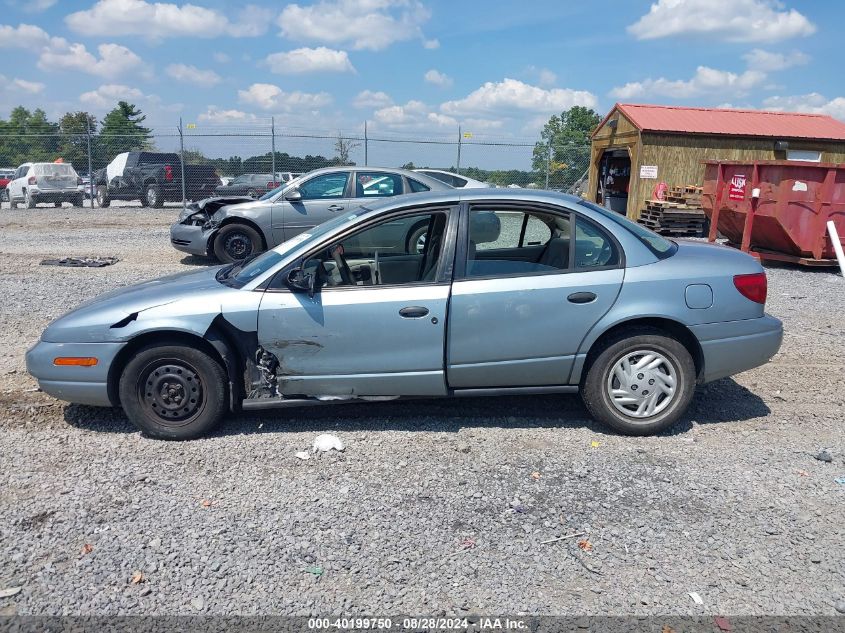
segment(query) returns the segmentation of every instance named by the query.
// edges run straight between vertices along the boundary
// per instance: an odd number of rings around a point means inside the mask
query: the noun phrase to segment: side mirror
[[[294,189],[284,195],[285,199],[292,202],[299,201],[302,199],[302,194],[298,189]]]
[[[287,285],[295,292],[307,292],[310,298],[314,297],[317,287],[317,276],[313,273],[306,273],[300,268],[292,270],[288,275],[287,280]]]

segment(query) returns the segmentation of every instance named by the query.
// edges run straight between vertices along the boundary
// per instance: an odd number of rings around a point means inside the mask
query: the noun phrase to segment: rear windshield
[[[595,211],[626,229],[631,233],[649,249],[654,255],[660,259],[664,259],[674,254],[677,249],[677,244],[663,237],[641,225],[632,221],[626,217],[603,207],[587,201],[581,200],[579,204]]]
[[[71,164],[62,163],[50,163],[48,164],[38,164],[34,165],[34,171],[35,175],[48,177],[51,176],[56,177],[67,176],[76,177],[77,175]]]

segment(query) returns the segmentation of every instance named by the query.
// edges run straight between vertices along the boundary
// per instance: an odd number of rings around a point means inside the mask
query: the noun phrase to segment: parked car
[[[269,191],[277,188],[282,183],[275,180],[273,174],[245,174],[236,177],[228,184],[218,186],[215,190],[216,195],[221,196],[236,195],[247,196],[254,199],[264,195]]]
[[[0,202],[7,201],[9,200],[6,188],[15,173],[15,168],[0,168]]]
[[[452,189],[448,185],[424,175],[399,169],[335,167],[313,171],[264,195],[259,201],[220,206],[212,213],[205,209],[186,208],[171,227],[171,243],[176,249],[195,255],[214,256],[223,263],[231,263],[271,248],[363,203],[364,201],[410,193]],[[428,228],[425,222],[419,221],[413,225],[394,227],[403,231],[406,252],[419,252],[424,244]]]
[[[81,206],[82,202],[81,195],[77,188],[80,180],[72,165],[67,163],[25,163],[17,168],[7,186],[7,191],[11,207],[16,209],[18,204],[23,204],[28,208],[33,208],[39,203],[52,203],[57,207],[61,206],[63,202],[69,202],[75,206]]]
[[[163,153],[134,151],[121,153],[105,168],[95,171],[93,175],[98,203],[101,207],[107,207],[112,200],[140,200],[142,205],[157,208],[161,207],[167,201],[181,201],[183,196],[182,183],[182,171],[179,155],[174,153]],[[220,180],[215,169],[208,165],[185,165],[185,194],[188,200],[198,200],[211,196],[220,184]]]
[[[230,411],[375,399],[580,392],[591,416],[618,432],[634,435],[654,434],[677,423],[691,401],[695,386],[761,365],[778,351],[782,338],[782,322],[764,313],[767,285],[764,269],[753,257],[731,248],[693,241],[671,241],[601,207],[564,194],[501,189],[435,191],[356,205],[265,253],[239,263],[167,277],[103,295],[51,323],[26,356],[27,368],[45,392],[66,401],[99,406],[122,406],[130,420],[149,436],[183,440],[208,433]],[[402,235],[391,245],[372,238],[396,222],[426,222],[430,237],[422,253],[407,253]]]
[[[448,171],[424,168],[413,170],[441,181],[455,188],[488,188],[492,186],[488,183],[480,181]]]

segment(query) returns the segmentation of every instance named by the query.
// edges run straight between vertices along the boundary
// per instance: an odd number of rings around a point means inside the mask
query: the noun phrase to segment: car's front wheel
[[[110,204],[110,199],[106,185],[99,185],[96,189],[96,199],[99,207],[104,208],[108,207]]]
[[[215,256],[221,263],[232,263],[246,258],[262,250],[263,244],[261,237],[255,229],[247,225],[238,223],[233,223],[222,227],[215,237],[213,248]]]
[[[122,407],[129,418],[144,434],[156,438],[178,440],[192,439],[206,434],[220,422],[226,411],[227,381],[223,367],[207,353],[194,348],[178,345],[152,345],[140,349],[124,368],[119,383],[119,395]]]
[[[660,432],[674,425],[687,409],[694,392],[696,374],[693,359],[684,345],[660,330],[649,328],[641,328],[618,335],[604,342],[591,362],[582,386],[582,397],[588,410],[595,419],[625,435],[648,435]]]

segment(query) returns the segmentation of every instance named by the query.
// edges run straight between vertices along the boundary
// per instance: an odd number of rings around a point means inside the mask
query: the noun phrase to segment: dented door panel
[[[265,292],[258,315],[258,341],[261,348],[274,356],[279,365],[274,369],[281,396],[342,396],[443,395],[447,394],[443,369],[444,332],[449,285],[411,285],[376,288],[323,289],[312,298],[303,293]],[[427,308],[425,317],[409,318],[400,315],[400,310],[411,306]]]

